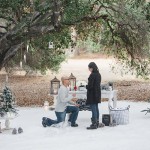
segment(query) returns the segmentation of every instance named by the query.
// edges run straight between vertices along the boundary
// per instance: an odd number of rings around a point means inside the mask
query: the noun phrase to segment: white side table
[[[108,106],[112,106],[114,108],[118,107],[117,106],[117,90],[105,91],[107,90],[101,90],[101,98],[108,98]],[[87,91],[85,90],[83,91],[69,91],[69,95],[70,94],[76,93],[76,97],[82,99],[86,99],[87,97]]]

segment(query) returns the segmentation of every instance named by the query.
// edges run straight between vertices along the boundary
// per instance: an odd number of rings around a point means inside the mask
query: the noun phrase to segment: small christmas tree
[[[0,116],[3,117],[9,112],[14,113],[12,114],[17,115],[17,111],[14,107],[15,103],[15,99],[12,94],[11,90],[9,88],[5,86],[5,87],[2,94],[0,96]]]

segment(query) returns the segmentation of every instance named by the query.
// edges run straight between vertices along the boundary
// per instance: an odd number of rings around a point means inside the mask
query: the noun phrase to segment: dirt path
[[[72,72],[77,79],[78,80],[87,80],[88,76],[89,76],[88,65],[91,62],[95,62],[97,65],[101,74],[102,78],[102,82],[113,81],[120,81],[124,80],[129,81],[134,80],[139,81],[143,81],[143,80],[136,78],[135,75],[131,75],[131,73],[125,74],[127,75],[123,75],[122,76],[121,71],[123,71],[122,67],[117,64],[116,63],[114,59],[111,59],[103,58],[101,59],[69,59],[65,62],[62,63],[61,68],[58,73],[51,73],[49,70],[47,73],[47,78],[45,75],[45,79],[46,78],[49,80],[53,78],[56,76],[60,79],[62,75],[70,75]],[[25,73],[23,72],[14,72],[16,73],[19,75],[21,75]],[[115,66],[115,72],[112,71],[112,66]],[[4,71],[0,71],[0,74],[4,74],[5,73]]]
[[[120,80],[120,81],[124,80],[129,81],[133,80],[140,81],[141,79],[136,78],[135,75],[131,75],[130,73],[126,75],[121,76],[120,70],[122,70],[122,67],[116,64],[115,60],[113,59],[70,59],[66,62],[62,63],[61,70],[60,68],[59,74],[53,74],[59,77],[64,74],[68,75],[68,74],[70,75],[71,71],[77,78],[77,80],[87,80],[88,76],[89,76],[88,65],[90,62],[94,61],[97,65],[99,69],[102,76],[102,82],[112,81],[116,81]],[[113,71],[112,73],[112,66],[116,66],[115,67],[118,72],[114,73]]]

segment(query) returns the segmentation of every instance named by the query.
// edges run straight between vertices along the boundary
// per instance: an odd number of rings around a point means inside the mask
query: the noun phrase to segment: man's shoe
[[[44,117],[42,119],[43,121],[47,119],[48,118]]]
[[[42,121],[43,128],[44,127],[46,127],[46,125],[45,121]]]
[[[46,124],[46,119],[48,118],[44,117],[42,119],[42,123],[43,127],[44,127],[48,126]]]
[[[71,127],[78,127],[78,124],[71,124]]]

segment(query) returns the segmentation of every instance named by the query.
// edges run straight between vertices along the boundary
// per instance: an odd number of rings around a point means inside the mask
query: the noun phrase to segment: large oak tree
[[[111,54],[131,70],[140,76],[146,77],[150,73],[149,68],[150,54],[149,50],[150,42],[149,36],[150,26],[150,11],[150,3],[143,0],[0,0],[0,68],[12,66],[16,64],[26,56],[25,66],[44,71],[47,69],[57,70],[61,62],[65,60],[64,49],[71,45],[76,44],[71,41],[70,27],[75,27],[78,36],[77,39],[86,40],[89,36],[95,42],[103,45],[103,49],[107,54]],[[50,49],[48,47],[48,42],[50,41],[54,42],[54,48]]]

